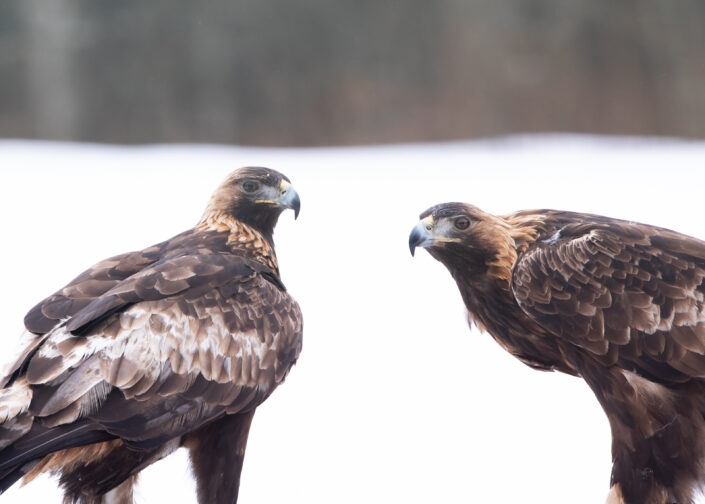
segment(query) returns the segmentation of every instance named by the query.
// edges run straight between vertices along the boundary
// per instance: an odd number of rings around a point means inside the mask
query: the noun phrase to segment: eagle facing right
[[[492,336],[505,349],[531,367],[542,370],[556,370],[582,377],[592,389],[609,419],[612,433],[613,466],[608,504],[691,504],[705,481],[705,242],[670,230],[595,215],[549,210],[521,211],[503,216],[494,216],[466,203],[445,203],[426,210],[409,237],[410,248],[423,247],[447,268],[456,282],[472,322]]]
[[[68,504],[132,503],[132,488],[139,471],[182,446],[189,450],[200,504],[236,503],[248,432],[256,408],[281,384],[300,353],[302,341],[301,309],[282,284],[272,238],[279,215],[288,208],[299,214],[300,200],[287,178],[273,170],[251,166],[233,172],[213,195],[200,222],[195,227],[154,246],[101,261],[29,311],[18,355],[0,371],[0,493],[24,476],[26,481],[45,471],[58,476]]]

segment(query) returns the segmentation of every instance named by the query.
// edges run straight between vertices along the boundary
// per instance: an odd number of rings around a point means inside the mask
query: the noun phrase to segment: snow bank
[[[660,225],[705,238],[701,196],[705,179],[705,143],[658,139],[546,136],[421,145],[309,149],[274,149],[208,146],[121,147],[18,141],[0,141],[0,216],[3,228],[3,287],[0,292],[3,351],[8,353],[20,332],[25,311],[100,258],[156,243],[194,224],[212,191],[229,171],[244,165],[266,165],[288,174],[303,201],[298,222],[289,212],[281,218],[275,237],[284,282],[303,307],[305,321],[304,352],[287,381],[257,412],[250,438],[241,487],[241,503],[478,502],[593,503],[605,500],[611,463],[609,427],[595,399],[580,379],[531,371],[500,349],[487,335],[468,330],[456,286],[443,267],[421,251],[412,261],[406,239],[421,210],[441,201],[468,201],[496,214],[524,208],[555,208],[591,212]],[[180,452],[144,472],[138,502],[196,502],[184,452]],[[2,501],[61,502],[53,481],[46,479],[7,492]]]

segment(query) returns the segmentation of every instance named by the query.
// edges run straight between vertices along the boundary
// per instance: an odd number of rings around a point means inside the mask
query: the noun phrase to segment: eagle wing
[[[608,365],[616,364],[630,370],[636,370],[654,379],[669,382],[682,382],[694,378],[705,378],[705,242],[664,229],[622,221],[606,219],[597,224],[567,223],[548,238],[542,236],[518,260],[513,270],[512,287],[515,298],[526,313],[553,334],[586,350],[596,359]]]
[[[25,317],[25,327],[30,331],[37,334],[43,334],[53,329],[60,320],[73,316],[93,300],[99,297],[122,281],[152,265],[160,259],[166,246],[165,242],[140,251],[123,254],[103,260],[82,273],[60,290],[43,300],[30,310]]]
[[[23,334],[16,354],[13,359],[8,359],[0,368],[0,386],[5,386],[28,356],[44,341],[44,337],[62,321],[71,317],[86,306],[125,279],[135,274],[159,260],[166,246],[166,241],[141,251],[122,254],[103,260],[82,273],[61,289],[34,306],[26,315],[24,321],[27,332]]]
[[[72,311],[71,316],[37,339],[42,340],[11,370],[10,383],[2,392],[21,402],[24,390],[31,389],[31,402],[5,413],[7,432],[0,432],[0,439],[5,446],[24,434],[20,450],[15,446],[0,454],[0,470],[37,457],[39,443],[43,454],[67,447],[65,441],[53,438],[47,428],[57,427],[56,436],[66,438],[65,426],[72,425],[101,433],[94,438],[119,437],[138,447],[149,448],[186,433],[222,415],[248,411],[260,404],[285,377],[301,349],[302,317],[297,303],[290,297],[273,272],[261,264],[235,255],[207,251],[164,258],[118,281],[99,295],[79,303],[65,304],[61,312]],[[31,311],[28,320],[53,319],[58,313],[47,307],[54,306],[55,295]],[[106,271],[116,265],[96,270]]]

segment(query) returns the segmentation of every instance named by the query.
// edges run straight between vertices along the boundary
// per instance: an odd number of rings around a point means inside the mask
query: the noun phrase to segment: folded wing
[[[598,360],[607,364],[617,364],[629,370],[635,370],[656,381],[681,382],[696,378],[705,378],[705,243],[668,230],[616,221],[588,227],[581,223],[568,224],[549,240],[538,241],[518,260],[513,273],[513,292],[522,309],[544,327],[553,333],[588,351]]]
[[[230,254],[204,253],[177,256],[159,260],[122,279],[103,273],[90,275],[37,306],[28,316],[30,330],[38,330],[56,317],[63,320],[45,334],[24,336],[29,341],[19,359],[7,370],[6,387],[0,394],[14,398],[4,415],[5,422],[0,427],[0,441],[5,446],[16,444],[0,453],[0,470],[4,472],[56,450],[117,437],[138,448],[151,448],[186,433],[222,415],[249,411],[262,402],[284,378],[300,352],[301,315],[297,304],[262,264]],[[95,285],[97,296],[69,297],[81,285]],[[104,260],[100,273],[120,267]]]

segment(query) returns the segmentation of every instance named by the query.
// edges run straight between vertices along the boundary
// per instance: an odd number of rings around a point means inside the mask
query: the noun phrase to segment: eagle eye
[[[466,230],[470,225],[470,219],[464,216],[460,216],[455,219],[454,224],[455,227],[460,230]]]
[[[246,181],[242,184],[242,188],[245,192],[250,193],[252,193],[258,190],[260,186],[258,182],[254,181]]]

